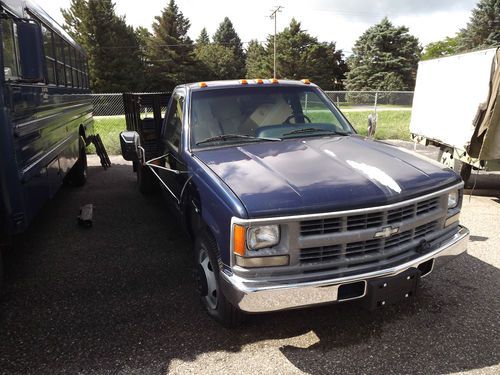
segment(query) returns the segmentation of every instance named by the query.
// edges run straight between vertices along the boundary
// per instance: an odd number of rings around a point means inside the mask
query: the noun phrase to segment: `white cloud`
[[[230,17],[243,42],[252,39],[265,40],[268,34],[273,33],[274,25],[269,18],[270,10],[277,4],[284,5],[284,10],[278,15],[278,30],[284,29],[293,16],[301,22],[303,27],[323,41],[336,41],[339,48],[350,51],[355,41],[367,28],[387,15],[396,25],[407,25],[411,32],[418,37],[423,45],[456,33],[460,27],[464,27],[477,0],[353,0],[349,1],[341,0],[277,1],[256,0],[243,2],[232,0],[177,0],[180,9],[191,21],[190,35],[194,40],[200,31],[205,26],[211,35],[225,16]],[[117,13],[126,16],[128,22],[134,26],[145,26],[150,28],[155,15],[159,15],[162,9],[168,4],[168,0],[116,0]],[[69,6],[70,0],[51,0],[41,5],[57,20],[63,22],[58,8]]]

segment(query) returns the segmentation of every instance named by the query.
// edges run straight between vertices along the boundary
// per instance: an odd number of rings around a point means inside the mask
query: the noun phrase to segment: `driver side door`
[[[182,136],[182,126],[184,118],[185,96],[185,90],[179,89],[173,93],[169,106],[162,131],[162,142],[165,157],[164,160],[165,164],[164,166],[172,171],[160,169],[159,174],[165,185],[163,186],[166,191],[169,200],[173,201],[174,205],[179,209],[179,203],[182,190],[187,178],[186,167],[180,158],[180,152]],[[181,173],[175,173],[176,170]]]

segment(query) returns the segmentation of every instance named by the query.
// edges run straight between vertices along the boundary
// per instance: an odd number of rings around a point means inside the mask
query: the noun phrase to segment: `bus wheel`
[[[80,144],[79,158],[70,171],[67,176],[67,181],[69,185],[78,187],[82,186],[86,183],[87,177],[87,156],[85,146],[85,144],[81,139]]]

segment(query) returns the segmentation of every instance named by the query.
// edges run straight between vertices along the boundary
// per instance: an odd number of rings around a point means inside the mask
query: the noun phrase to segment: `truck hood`
[[[236,195],[244,205],[250,218],[315,213],[382,205],[404,200],[449,186],[460,181],[459,176],[451,170],[435,162],[431,162],[397,147],[358,136],[328,136],[330,137],[285,140],[280,142],[267,142],[253,143],[241,146],[198,151],[194,154],[213,171]]]

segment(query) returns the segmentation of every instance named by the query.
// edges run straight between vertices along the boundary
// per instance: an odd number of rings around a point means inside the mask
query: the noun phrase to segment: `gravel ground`
[[[500,374],[500,233],[497,226],[500,221],[500,183],[491,195],[466,197],[461,220],[471,229],[472,235],[468,253],[422,281],[421,292],[413,302],[370,313],[360,310],[354,303],[254,316],[242,327],[232,330],[222,328],[205,315],[198,302],[191,273],[190,243],[158,197],[146,198],[137,193],[131,168],[118,158],[113,158],[114,166],[106,171],[96,166],[89,168],[89,183],[82,189],[64,188],[33,224],[27,234],[16,241],[6,257],[6,291],[0,302],[0,373],[158,374],[169,373],[344,374],[348,373],[427,374],[455,373]],[[94,227],[87,229],[76,226],[78,208],[85,203],[94,203]]]

